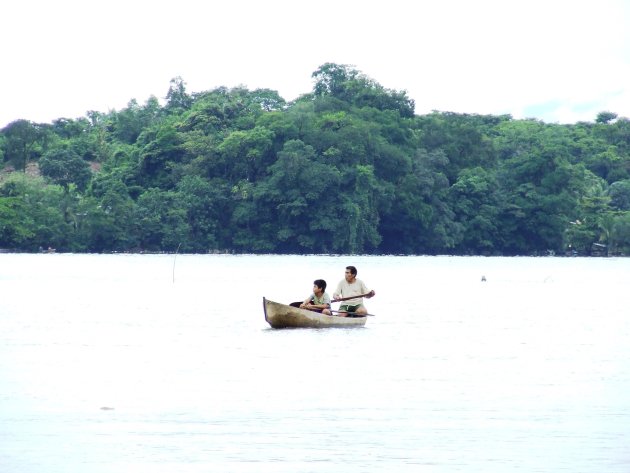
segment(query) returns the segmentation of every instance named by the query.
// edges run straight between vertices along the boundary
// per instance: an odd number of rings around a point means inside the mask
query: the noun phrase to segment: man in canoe
[[[345,276],[344,280],[340,281],[333,295],[333,301],[339,301],[343,299],[344,303],[340,306],[338,315],[344,317],[351,313],[354,315],[362,316],[368,313],[367,309],[363,304],[363,297],[371,298],[375,295],[375,291],[367,288],[363,281],[356,278],[357,270],[355,266],[347,266],[345,272]]]
[[[299,307],[304,309],[317,311],[325,315],[332,315],[330,310],[331,304],[330,296],[325,291],[327,285],[326,281],[322,279],[318,279],[314,281],[313,292],[309,297],[302,302]]]

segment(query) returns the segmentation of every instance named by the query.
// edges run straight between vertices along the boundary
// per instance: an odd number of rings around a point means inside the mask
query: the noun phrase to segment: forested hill
[[[437,113],[417,115],[407,93],[388,89],[349,66],[328,63],[313,73],[313,91],[288,104],[276,91],[221,88],[190,94],[181,78],[172,79],[165,101],[152,97],[142,106],[132,99],[125,109],[105,113],[93,111],[78,119],[61,118],[48,125],[18,120],[0,130],[0,250],[31,251],[51,247],[64,252],[153,251],[266,253],[457,254],[520,255],[574,252],[590,255],[596,248],[612,254],[630,251],[630,120],[602,111],[592,122],[562,125],[502,116]]]

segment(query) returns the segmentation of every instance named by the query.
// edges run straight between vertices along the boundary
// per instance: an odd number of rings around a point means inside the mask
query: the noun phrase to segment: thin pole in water
[[[177,248],[174,257],[173,265],[172,276],[173,284],[175,281],[175,267],[176,259],[181,243],[180,243]]]

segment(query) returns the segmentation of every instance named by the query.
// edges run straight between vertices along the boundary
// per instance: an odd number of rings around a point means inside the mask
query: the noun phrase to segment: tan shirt
[[[370,292],[370,291],[363,282],[362,280],[356,279],[352,284],[348,283],[344,278],[338,285],[333,296],[341,298],[356,296]],[[363,298],[358,297],[358,298],[351,299],[343,302],[343,303],[348,305],[361,304],[363,303]]]

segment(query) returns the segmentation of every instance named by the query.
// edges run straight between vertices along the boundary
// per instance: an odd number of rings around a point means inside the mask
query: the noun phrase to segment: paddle
[[[333,313],[347,313],[349,317],[354,317],[371,316],[375,316],[375,314],[361,314],[357,315],[353,312],[344,311],[330,310],[332,314]],[[289,305],[293,307],[299,308],[302,303],[303,302],[293,302],[289,304]],[[305,309],[308,310],[317,311],[319,310],[313,309]]]
[[[372,292],[369,292],[369,293],[342,298],[334,299],[331,300],[331,304],[333,302],[339,302],[358,298],[365,297],[372,295]],[[301,301],[297,302],[293,302],[288,305],[295,307],[299,307],[302,303]]]
[[[371,316],[375,316],[375,314],[356,314],[355,312],[341,311],[331,310],[332,313],[347,313],[349,317],[356,317]]]
[[[355,295],[350,297],[340,298],[331,300],[331,302],[339,302],[348,300],[353,299],[370,296],[372,295],[372,291],[368,293],[359,295]]]

